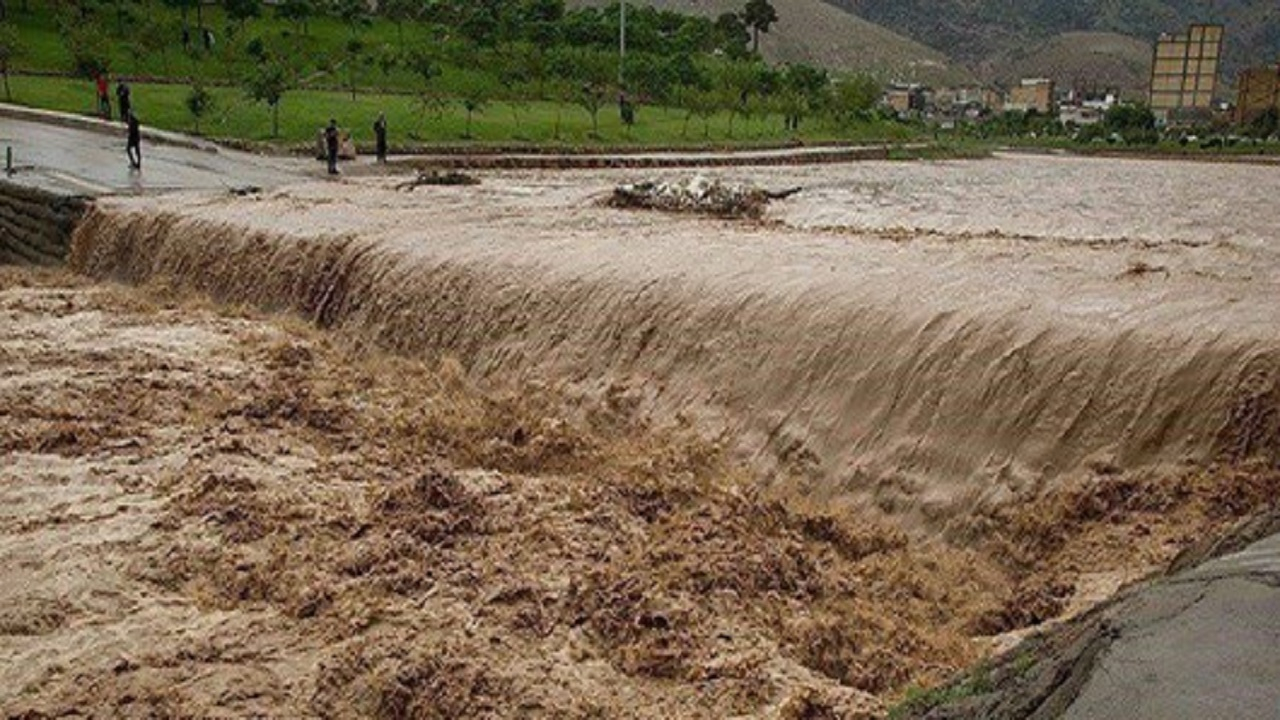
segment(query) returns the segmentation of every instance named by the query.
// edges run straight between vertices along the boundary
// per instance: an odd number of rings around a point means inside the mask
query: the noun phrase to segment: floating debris
[[[767,191],[753,186],[726,183],[701,176],[696,176],[688,180],[675,182],[644,182],[617,186],[607,204],[614,208],[646,209],[670,212],[705,214],[719,217],[760,219],[771,200],[787,198],[801,191],[800,187],[778,192]]]
[[[395,189],[410,192],[420,186],[470,186],[480,184],[479,179],[467,174],[455,171],[442,172],[436,171],[421,172],[412,180],[397,184]]]

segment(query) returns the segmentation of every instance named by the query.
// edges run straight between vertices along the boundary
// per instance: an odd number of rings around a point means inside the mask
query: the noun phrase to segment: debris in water
[[[455,171],[451,171],[442,173],[438,171],[421,172],[412,180],[397,184],[394,189],[409,192],[421,186],[468,186],[477,185],[481,182],[473,176]]]
[[[699,175],[685,181],[673,182],[657,182],[651,181],[617,186],[607,204],[616,208],[645,209],[673,212],[706,214],[720,217],[757,219],[762,217],[770,200],[787,198],[800,192],[800,187],[774,192],[746,185],[730,184]]]

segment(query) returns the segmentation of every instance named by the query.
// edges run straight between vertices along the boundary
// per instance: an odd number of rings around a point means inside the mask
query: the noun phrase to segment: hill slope
[[[1280,60],[1280,5],[1273,0],[1232,0],[1210,3],[1199,0],[1080,0],[1068,4],[1059,0],[826,0],[830,4],[943,51],[954,59],[990,75],[998,58],[1014,53],[1030,53],[1059,34],[1080,31],[1095,31],[1125,34],[1149,43],[1164,32],[1178,32],[1191,22],[1218,22],[1227,25],[1228,44],[1224,67],[1229,80],[1242,67]]]
[[[887,80],[916,80],[930,82],[946,82],[967,79],[967,72],[953,67],[944,53],[902,36],[820,0],[773,0],[780,19],[770,33],[761,37],[761,51],[770,61],[808,63],[837,71],[868,72]],[[716,16],[725,12],[742,10],[743,0],[640,0],[634,3],[693,14]],[[613,0],[569,0],[569,7],[602,6]]]
[[[1040,44],[1029,52],[1014,50],[993,59],[989,66],[992,77],[1012,80],[1027,77],[1049,77],[1061,87],[1095,90],[1118,89],[1124,97],[1141,98],[1145,96],[1151,69],[1152,51],[1149,43],[1130,36],[1105,32],[1067,32]]]

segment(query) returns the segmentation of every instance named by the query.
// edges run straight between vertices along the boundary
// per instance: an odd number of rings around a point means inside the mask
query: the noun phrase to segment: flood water
[[[1004,154],[988,161],[866,163],[785,170],[777,180],[804,186],[804,190],[777,213],[786,223],[805,228],[834,227],[861,229],[919,229],[949,233],[996,233],[1072,239],[1129,239],[1161,244],[1170,242],[1200,244],[1229,241],[1242,246],[1264,246],[1274,249],[1280,223],[1280,165],[1219,164],[1202,162],[1096,159]],[[773,183],[772,173],[759,173],[757,181]]]

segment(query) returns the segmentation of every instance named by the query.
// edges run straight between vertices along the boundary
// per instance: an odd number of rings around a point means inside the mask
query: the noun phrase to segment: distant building
[[[894,84],[887,91],[884,100],[885,104],[899,116],[903,118],[916,114],[924,113],[928,104],[928,91],[924,86],[917,84]]]
[[[964,85],[955,87],[941,88],[933,93],[934,110],[942,116],[956,120],[977,120],[1001,109],[1003,102],[998,92],[990,88],[979,85]]]
[[[1275,108],[1280,112],[1280,62],[1273,67],[1252,68],[1242,71],[1237,82],[1237,99],[1235,111],[1235,121],[1239,124],[1247,124],[1270,109]]]
[[[1198,116],[1207,116],[1212,113],[1223,48],[1224,28],[1220,25],[1195,24],[1189,27],[1187,34],[1161,36],[1155,47],[1151,82],[1150,107],[1161,122],[1171,122]]]
[[[1031,112],[1047,115],[1053,112],[1055,104],[1055,83],[1049,79],[1023,79],[1020,84],[1012,89],[1004,108],[1006,112],[1016,111]]]
[[[1063,124],[1070,123],[1080,126],[1096,124],[1103,120],[1107,112],[1119,102],[1119,96],[1118,91],[1108,91],[1101,94],[1080,89],[1071,91],[1059,107],[1059,119]]]

